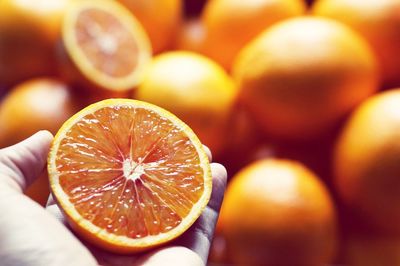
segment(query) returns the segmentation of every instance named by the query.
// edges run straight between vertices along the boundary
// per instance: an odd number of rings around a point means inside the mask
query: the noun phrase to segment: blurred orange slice
[[[74,1],[69,7],[64,19],[62,34],[63,46],[68,57],[76,71],[75,76],[83,76],[73,78],[86,81],[86,86],[98,87],[112,91],[122,91],[131,89],[137,85],[142,80],[145,68],[151,57],[151,48],[149,40],[142,26],[130,12],[120,4],[110,0],[100,0],[96,1]]]
[[[134,100],[122,99],[109,99],[89,106],[76,114],[65,123],[55,137],[48,159],[48,167],[51,190],[59,206],[64,212],[72,228],[80,235],[93,244],[118,253],[127,253],[139,251],[160,245],[179,236],[193,224],[209,201],[212,187],[212,182],[209,161],[199,140],[190,128],[171,113],[154,105]]]

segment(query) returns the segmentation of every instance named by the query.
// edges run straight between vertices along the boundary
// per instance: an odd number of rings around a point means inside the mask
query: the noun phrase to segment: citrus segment
[[[160,244],[181,234],[196,220],[207,203],[211,192],[211,178],[208,160],[198,139],[188,127],[170,113],[152,105],[133,100],[114,99],[101,102],[88,107],[67,121],[55,138],[49,157],[49,174],[52,191],[60,205],[73,224],[90,233],[89,240],[99,238],[113,246],[122,246],[124,251],[131,251]]]
[[[124,7],[113,1],[101,0],[103,1],[86,1],[76,2],[70,6],[64,20],[63,29],[63,44],[68,56],[78,71],[85,79],[99,87],[111,90],[125,90],[130,89],[137,85],[141,80],[146,65],[149,61],[151,57],[151,49],[148,38],[141,25]]]

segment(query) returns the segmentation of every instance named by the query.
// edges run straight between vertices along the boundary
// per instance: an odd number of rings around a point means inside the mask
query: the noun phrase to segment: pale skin
[[[200,217],[191,228],[176,240],[158,249],[135,255],[116,255],[94,247],[79,239],[69,228],[63,216],[51,197],[45,209],[23,194],[24,189],[35,180],[45,168],[47,155],[53,137],[48,131],[41,131],[18,144],[0,150],[0,261],[2,266],[13,265],[29,266],[54,265],[82,265],[86,266],[95,265],[177,265],[205,265],[226,185],[226,170],[222,165],[215,163],[211,164],[213,179],[213,190],[210,202]],[[211,154],[207,148],[208,154],[211,160]]]

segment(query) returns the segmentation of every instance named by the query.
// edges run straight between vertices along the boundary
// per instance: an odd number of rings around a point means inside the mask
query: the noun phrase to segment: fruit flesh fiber
[[[92,64],[95,69],[112,77],[123,77],[129,75],[134,70],[137,65],[138,46],[134,38],[131,34],[127,34],[128,30],[117,18],[103,10],[93,8],[81,11],[79,14],[76,23],[76,39],[80,46],[84,54]]]
[[[85,116],[81,121],[72,126],[60,144],[60,150],[56,162],[60,184],[81,216],[101,228],[105,228],[108,232],[133,238],[140,238],[166,232],[176,227],[189,213],[192,207],[200,198],[204,190],[203,172],[194,146],[182,130],[171,122],[152,111],[139,108],[122,106],[103,108]],[[114,108],[121,109],[114,113]]]

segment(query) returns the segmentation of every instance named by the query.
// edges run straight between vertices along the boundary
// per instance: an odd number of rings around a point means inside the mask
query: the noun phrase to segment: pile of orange
[[[197,219],[208,202],[212,188],[208,160],[201,143],[209,147],[215,160],[222,162],[228,169],[229,182],[209,260],[210,265],[229,263],[235,265],[328,265],[332,264],[371,265],[395,265],[399,263],[400,237],[400,78],[400,3],[396,0],[375,1],[345,0],[134,0],[40,0],[36,1],[2,0],[0,4],[0,148],[9,146],[44,128],[57,134],[50,153],[48,170],[25,193],[43,205],[51,190],[74,230],[84,238],[106,249],[121,253],[136,252],[160,245],[179,236]],[[111,195],[105,186],[119,192]]]

